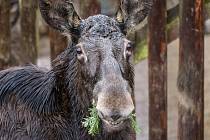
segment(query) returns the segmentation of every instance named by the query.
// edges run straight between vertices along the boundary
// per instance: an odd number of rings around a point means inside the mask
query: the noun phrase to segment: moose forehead
[[[119,23],[114,19],[104,15],[95,15],[97,16],[92,16],[86,19],[81,22],[81,38],[85,39],[90,38],[96,39],[101,38],[106,38],[111,40],[116,41],[123,38],[124,36],[124,35],[121,31],[120,26],[119,28]]]

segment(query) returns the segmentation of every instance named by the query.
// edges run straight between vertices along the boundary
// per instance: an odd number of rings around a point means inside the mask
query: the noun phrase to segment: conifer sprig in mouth
[[[97,111],[95,104],[92,108],[89,108],[89,110],[90,116],[85,118],[84,119],[83,123],[82,121],[83,127],[87,128],[89,134],[93,136],[94,136],[99,133],[100,129],[99,127],[100,121]]]
[[[100,131],[100,118],[99,118],[97,110],[95,105],[94,104],[92,108],[89,108],[89,113],[90,115],[84,118],[84,121],[82,123],[83,127],[84,127],[88,130],[88,134],[92,135],[93,136],[97,135]],[[131,127],[133,128],[136,133],[140,133],[141,131],[141,130],[138,125],[136,120],[136,116],[133,112],[132,114],[130,114],[129,118],[131,123]]]

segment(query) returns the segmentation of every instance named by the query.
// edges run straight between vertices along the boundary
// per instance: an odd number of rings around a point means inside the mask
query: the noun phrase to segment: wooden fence
[[[180,30],[179,37],[180,35],[179,68],[177,84],[179,90],[178,117],[178,140],[204,140],[204,39],[203,6],[204,0],[181,0],[179,5],[180,9]],[[149,101],[149,140],[167,140],[167,50],[166,43],[167,45],[166,36],[166,0],[154,0],[154,4],[153,9],[149,18]]]
[[[149,72],[149,126],[150,130],[149,132],[150,140],[166,140],[167,138],[167,51],[166,30],[166,0],[155,0],[154,3],[153,8],[149,17]]]
[[[178,140],[204,140],[204,44],[203,9],[204,0],[181,0],[179,6],[180,11],[179,15],[180,33],[179,31],[180,41],[179,70],[177,83],[179,91],[179,96],[178,113],[179,117],[178,124]],[[167,26],[168,18],[166,6],[166,0],[154,0],[154,5],[148,20],[148,24],[149,32],[148,36],[149,56],[149,133],[149,140],[167,140],[167,40]],[[38,38],[37,23],[37,1],[33,0],[21,0],[20,17],[20,22],[21,34],[20,38],[22,53],[27,61],[28,62],[36,63],[37,57],[37,42]],[[11,4],[9,0],[0,0],[0,68],[2,69],[12,65],[14,60],[11,54],[11,45],[10,47],[12,32],[11,34],[10,13]],[[66,44],[66,39],[50,28],[51,48],[51,56],[53,58],[65,48]],[[91,14],[99,13],[100,8],[96,8],[96,10],[91,10]],[[93,1],[94,5],[98,6],[97,2]],[[88,5],[85,7],[87,10]],[[81,9],[81,5],[78,5]],[[84,15],[85,18],[88,15]]]
[[[14,65],[30,63],[36,63],[37,58],[38,36],[38,29],[37,18],[38,4],[36,0],[20,0],[22,1],[14,0],[0,0],[0,54],[0,69],[3,69]],[[19,27],[20,25],[20,31],[18,32],[12,32],[12,28],[13,22],[14,21],[11,16],[12,9],[13,7],[11,6],[17,6],[19,7],[17,12],[20,13],[20,22]],[[18,42],[15,42],[15,49],[14,48],[12,44],[13,38],[19,39],[18,40]],[[16,22],[17,15],[18,17],[19,15],[19,14],[17,14],[14,18]],[[16,57],[14,53],[16,53],[20,55]],[[18,50],[16,52],[12,53],[13,50]],[[23,59],[18,59],[21,58]]]

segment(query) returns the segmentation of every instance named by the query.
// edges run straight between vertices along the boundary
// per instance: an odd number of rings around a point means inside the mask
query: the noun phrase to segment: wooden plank
[[[97,0],[73,0],[76,10],[81,17],[82,18],[87,18],[87,17],[95,15],[100,13],[101,8],[100,6],[100,2]]]
[[[11,54],[10,53],[10,43],[11,39],[10,28],[10,1],[6,0],[0,0],[0,32],[1,30],[0,35],[0,69],[4,69],[5,68],[9,65],[10,61]]]
[[[51,62],[52,61],[58,56],[58,55],[64,51],[67,46],[68,42],[67,44],[67,37],[66,37],[57,31],[53,30],[55,29],[50,28],[49,30],[50,44]]]
[[[180,37],[179,66],[179,70],[178,79],[177,83],[179,91],[178,116],[178,140],[204,140],[204,36],[203,13],[203,6],[204,0],[181,0],[180,7],[181,14],[180,21]]]
[[[154,0],[154,4],[150,15],[148,20],[149,20],[148,24],[149,28],[149,139],[152,140],[167,140],[167,51],[166,30],[166,0]]]
[[[33,63],[35,64],[37,60],[37,56],[38,38],[38,32],[37,15],[38,1],[36,0],[21,0],[21,38],[21,45],[23,52],[24,57],[25,55],[25,63]]]

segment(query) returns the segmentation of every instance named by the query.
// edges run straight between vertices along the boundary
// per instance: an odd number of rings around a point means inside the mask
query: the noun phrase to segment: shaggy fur
[[[111,87],[111,91],[118,94],[109,95],[111,100],[120,99],[126,99],[124,94],[134,97],[134,76],[132,62],[132,57],[127,55],[127,51],[131,49],[127,50],[126,42],[128,42],[121,27],[122,23],[118,23],[115,19],[102,15],[96,15],[80,21],[75,12],[71,0],[40,0],[40,8],[42,15],[48,24],[52,27],[68,35],[72,35],[72,42],[66,49],[54,62],[51,70],[47,70],[30,65],[8,69],[0,72],[0,139],[3,140],[135,140],[135,134],[130,125],[130,121],[126,120],[125,128],[120,131],[114,131],[108,132],[101,123],[100,133],[93,137],[88,134],[86,129],[82,125],[83,118],[88,115],[88,108],[91,107],[93,99],[97,102],[97,99],[94,91],[97,86],[101,88]],[[82,63],[78,58],[78,43],[81,43],[88,61]],[[140,6],[147,5],[144,1],[133,1]],[[128,17],[127,22],[133,20]],[[99,83],[102,81],[108,84]],[[124,5],[128,0],[124,1]],[[112,84],[110,87],[106,85]],[[126,29],[129,26],[125,25]],[[145,6],[147,10],[149,8]],[[106,103],[111,106],[110,103]],[[118,84],[113,84],[115,82]]]
[[[0,138],[4,140],[30,140],[28,139],[37,140],[87,140],[91,139],[112,140],[127,140],[136,135],[129,128],[121,132],[114,134],[107,134],[102,131],[97,137],[91,137],[81,125],[82,118],[86,115],[91,102],[90,101],[86,89],[83,89],[79,75],[78,64],[76,57],[75,46],[67,47],[67,50],[58,57],[52,70],[50,71],[43,70],[33,65],[23,67],[19,67],[6,70],[0,72],[0,101],[1,105],[0,112]]]

